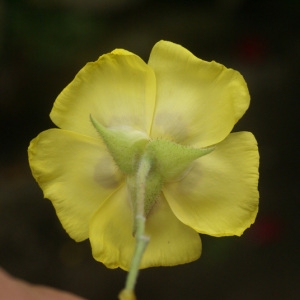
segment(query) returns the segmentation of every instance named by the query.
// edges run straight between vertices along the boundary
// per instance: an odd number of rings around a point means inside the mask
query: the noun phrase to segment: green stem
[[[145,236],[145,224],[146,220],[144,212],[145,200],[145,193],[146,187],[147,177],[151,168],[151,162],[149,158],[144,155],[141,159],[136,178],[136,185],[137,189],[136,194],[136,202],[135,221],[136,235],[135,233],[136,240],[136,244],[135,249],[130,268],[127,278],[125,286],[125,291],[133,292],[136,282],[142,257],[149,241],[149,237]]]
[[[144,227],[145,219],[144,217],[136,217],[136,221],[137,229],[141,228],[142,230],[138,230],[136,234],[136,245],[134,254],[131,262],[131,266],[126,280],[125,289],[126,290],[134,291],[134,289],[138,275],[140,263],[145,250],[149,241],[149,237],[148,237],[144,235],[144,229],[142,229]],[[141,234],[138,233],[139,231],[143,233]]]

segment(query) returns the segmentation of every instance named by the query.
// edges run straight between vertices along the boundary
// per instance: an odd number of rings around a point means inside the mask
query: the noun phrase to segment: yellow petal
[[[215,150],[209,154],[198,159],[190,172],[182,181],[166,185],[163,191],[168,202],[175,215],[184,223],[201,233],[217,236],[239,235],[254,222],[258,209],[258,192],[257,188],[258,180],[258,164],[259,158],[256,141],[253,135],[248,132],[231,133],[225,140],[217,145]]]
[[[120,189],[101,205],[97,212],[93,217],[90,224],[90,239],[94,258],[99,261],[104,263],[108,268],[115,268],[119,267],[126,270],[129,269],[135,245],[135,239],[132,235],[133,225],[133,217],[127,189],[125,187]],[[155,266],[168,266],[186,263],[195,260],[200,256],[201,250],[201,243],[199,235],[193,230],[180,222],[173,214],[164,198],[163,197],[158,200],[153,209],[148,215],[146,225],[146,234],[151,237],[143,257],[141,264],[141,268],[145,268]]]
[[[146,252],[141,267],[154,266],[170,266],[187,263],[195,260],[199,258],[201,254],[201,241],[198,233],[192,229],[180,222],[173,213],[164,197],[162,195],[152,209],[147,217],[146,233],[150,238],[149,248]]]
[[[42,189],[45,197],[51,200],[56,210],[56,212],[63,226],[73,239],[80,241],[88,238],[88,230],[90,218],[104,200],[119,186],[122,181],[122,176],[116,168],[114,163],[100,139],[95,139],[72,132],[59,129],[51,129],[43,132],[31,141],[28,152],[30,165],[33,175]]]
[[[50,116],[52,120],[58,127],[96,137],[99,135],[90,123],[90,113],[100,123],[107,127],[131,127],[149,133],[152,119],[155,102],[155,77],[153,72],[141,58],[125,50],[118,49],[108,54],[103,55],[95,62],[88,63],[76,76],[74,80],[67,86],[57,98],[52,109]]]
[[[157,81],[157,101],[155,111],[155,116],[151,133],[151,137],[156,138],[164,137],[179,143],[193,145],[199,147],[204,147],[212,145],[221,141],[229,134],[235,124],[241,117],[249,106],[250,98],[246,84],[242,76],[236,71],[226,68],[222,65],[215,62],[206,62],[196,57],[186,49],[176,44],[164,41],[159,41],[152,50],[148,64],[154,69]]]

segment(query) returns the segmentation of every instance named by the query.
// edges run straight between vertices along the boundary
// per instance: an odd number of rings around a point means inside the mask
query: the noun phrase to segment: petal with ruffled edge
[[[31,143],[29,147],[29,159],[30,165],[33,175],[42,189],[45,197],[51,200],[56,210],[56,212],[63,226],[70,236],[77,241],[81,241],[88,238],[88,234],[89,222],[91,217],[103,201],[113,193],[124,180],[122,175],[117,169],[111,157],[100,139],[95,139],[72,132],[59,129],[50,129],[39,134]]]
[[[52,120],[58,127],[69,130],[85,134],[93,137],[97,137],[97,133],[90,125],[90,114],[92,114],[95,120],[107,127],[127,127],[137,129],[149,134],[151,124],[153,116],[155,101],[156,85],[154,72],[142,59],[130,52],[119,49],[107,54],[103,55],[95,62],[88,63],[84,68],[79,71],[75,78],[61,93],[57,98],[52,109],[50,116]]]
[[[189,173],[182,181],[165,185],[163,192],[174,214],[184,223],[191,227],[198,232],[214,236],[218,236],[241,235],[245,229],[249,227],[254,221],[258,210],[258,192],[257,188],[258,180],[258,170],[259,158],[256,141],[253,135],[248,132],[231,133],[225,140],[217,145],[215,150],[209,154],[198,159]]]
[[[157,81],[157,93],[155,115],[152,127],[151,134],[151,138],[166,138],[182,144],[193,145],[199,147],[206,147],[217,143],[224,139],[231,131],[234,125],[241,117],[247,109],[249,105],[250,98],[246,83],[240,73],[231,69],[227,69],[222,65],[213,61],[209,62],[204,61],[196,57],[186,49],[179,45],[164,41],[160,41],[153,47],[148,64],[154,69]]]
[[[133,225],[133,214],[129,199],[127,188],[124,186],[103,203],[93,217],[90,224],[90,239],[94,258],[103,263],[110,268],[115,268],[119,267],[125,270],[129,269],[135,246],[135,239],[132,235]],[[150,236],[150,241],[143,256],[140,268],[145,268],[155,266],[169,266],[191,262],[199,257],[201,253],[201,241],[198,233],[182,223],[176,218],[170,209],[165,199],[162,196],[157,202],[147,217],[146,226],[146,235]]]

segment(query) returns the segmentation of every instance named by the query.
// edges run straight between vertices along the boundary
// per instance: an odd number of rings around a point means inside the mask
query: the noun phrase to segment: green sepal
[[[155,140],[148,143],[145,150],[152,157],[155,164],[154,169],[161,175],[164,180],[171,180],[177,177],[188,169],[191,163],[195,160],[213,151],[215,148],[214,146],[205,148],[195,148],[182,145],[166,140]]]
[[[100,135],[106,146],[111,155],[121,171],[126,174],[130,174],[134,173],[137,169],[137,165],[142,154],[143,154],[145,146],[149,141],[146,136],[146,135],[139,131],[131,129],[123,128],[108,128],[97,122],[90,114],[90,119],[93,125],[97,131]]]

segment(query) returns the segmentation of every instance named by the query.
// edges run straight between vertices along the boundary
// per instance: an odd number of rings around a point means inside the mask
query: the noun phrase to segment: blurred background
[[[40,132],[54,126],[48,117],[55,98],[85,64],[116,48],[124,48],[137,54],[147,61],[152,47],[160,38],[181,44],[203,60],[213,60],[240,71],[247,81],[252,99],[250,108],[234,130],[252,131],[258,140],[261,158],[260,176],[260,210],[255,224],[241,237],[214,238],[203,235],[203,255],[198,261],[186,265],[169,268],[154,268],[143,270],[138,280],[137,293],[139,299],[207,299],[243,300],[254,299],[300,299],[299,228],[299,130],[300,6],[300,0],[272,1],[228,0],[172,0],[0,0],[0,252],[0,265],[13,275],[34,283],[44,284],[67,290],[89,299],[115,299],[125,280],[126,273],[121,270],[110,270],[92,259],[89,242],[76,243],[64,232],[49,201],[43,198],[42,192],[31,175],[27,159],[28,142]]]

